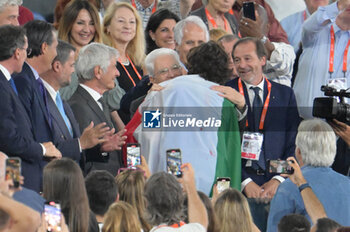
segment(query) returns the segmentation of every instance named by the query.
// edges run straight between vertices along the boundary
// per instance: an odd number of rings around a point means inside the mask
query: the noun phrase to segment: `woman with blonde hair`
[[[220,194],[215,202],[214,208],[217,218],[217,225],[220,227],[219,232],[231,232],[235,231],[240,232],[258,232],[259,230],[255,225],[252,218],[249,207],[248,202],[242,193],[235,189],[230,188],[224,191]]]
[[[121,75],[116,80],[116,87],[107,93],[107,102],[110,107],[115,110],[119,109],[120,98],[130,89],[136,85],[142,78],[143,74],[142,70],[145,54],[145,41],[143,28],[141,19],[137,11],[131,4],[123,2],[112,3],[108,8],[105,14],[103,22],[103,42],[107,45],[116,48],[120,55],[117,64],[117,68]],[[120,87],[124,91],[120,94]]]
[[[111,205],[105,215],[104,220],[104,224],[102,230],[102,232],[140,232],[141,230],[141,226],[139,221],[138,218],[136,210],[128,203],[121,201],[120,201]]]
[[[118,174],[116,178],[116,182],[118,187],[119,200],[124,201],[132,205],[137,211],[140,222],[144,231],[149,231],[150,227],[143,217],[145,210],[146,205],[145,204],[145,200],[143,195],[144,191],[145,179],[143,171],[134,170],[130,169],[125,171]]]

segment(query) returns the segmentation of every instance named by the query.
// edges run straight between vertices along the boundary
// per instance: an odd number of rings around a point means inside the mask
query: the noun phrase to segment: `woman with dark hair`
[[[62,212],[65,218],[65,220],[71,232],[93,232],[99,230],[95,217],[90,211],[88,199],[85,186],[84,178],[81,170],[77,163],[70,159],[66,158],[51,161],[44,169],[43,176],[43,194],[45,199],[52,201],[57,201],[60,203]]]
[[[167,9],[160,9],[151,15],[149,20],[145,31],[146,41],[146,48],[147,54],[156,49],[162,47],[173,49],[175,49],[175,45],[174,34],[173,30],[176,24],[180,20],[177,15]]]

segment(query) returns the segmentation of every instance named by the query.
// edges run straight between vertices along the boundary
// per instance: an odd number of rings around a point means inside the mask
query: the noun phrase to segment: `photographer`
[[[308,207],[308,206],[314,198],[311,197],[305,198],[305,194],[311,193],[305,188],[311,188],[323,206],[328,217],[344,225],[350,225],[349,219],[350,217],[350,194],[350,179],[332,170],[330,167],[334,159],[336,151],[336,137],[331,127],[325,122],[319,119],[303,120],[298,129],[298,133],[296,139],[296,146],[295,155],[301,167],[301,171],[305,181],[301,178],[296,179],[294,174],[280,185],[272,201],[268,221],[268,231],[277,231],[277,225],[283,216],[293,213],[301,214],[307,217],[310,222],[316,220],[312,213],[316,211]],[[303,200],[308,201],[305,205]],[[317,210],[320,214],[322,212]]]

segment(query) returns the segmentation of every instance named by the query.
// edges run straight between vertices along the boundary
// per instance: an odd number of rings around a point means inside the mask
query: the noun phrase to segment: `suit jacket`
[[[342,175],[350,176],[350,148],[342,138],[339,138],[337,142],[337,152],[335,157],[334,162],[332,165],[332,169],[339,173],[344,174]]]
[[[61,152],[64,157],[68,157],[78,162],[80,161],[81,155],[80,151],[79,142],[80,133],[79,126],[69,105],[67,102],[63,101],[63,106],[66,114],[70,122],[72,129],[73,133],[73,137],[71,136],[63,118],[62,117],[55,103],[47,91],[48,99],[48,106],[49,112],[51,116],[52,122],[52,126],[54,133],[54,141],[58,148]]]
[[[31,121],[34,131],[35,140],[40,143],[45,142],[53,141],[53,132],[50,123],[49,115],[40,91],[39,86],[32,71],[30,67],[27,63],[24,63],[22,70],[20,73],[13,76],[19,95],[21,102],[22,102]]]
[[[270,80],[271,86],[271,92],[269,105],[266,116],[263,130],[264,138],[262,150],[266,162],[267,160],[282,159],[284,160],[290,156],[294,156],[295,150],[295,140],[300,119],[297,108],[295,96],[293,90],[289,87],[281,85]],[[269,180],[274,176],[268,173],[264,175],[259,175],[252,173],[250,173],[246,167],[246,160],[242,158],[242,181],[249,177],[260,186]],[[248,127],[244,130],[249,131],[254,131],[253,126],[253,114],[251,110],[247,89],[243,81],[242,81],[245,99],[248,106],[247,121],[248,119]],[[229,86],[239,91],[238,86],[238,78],[225,83]],[[265,80],[264,89],[264,98],[263,103],[265,102],[267,95],[267,84]]]
[[[22,175],[25,177],[24,186],[38,192],[40,191],[40,186],[42,175],[40,164],[43,159],[43,151],[41,145],[34,140],[33,128],[32,128],[30,120],[25,109],[4,75],[0,71],[0,90],[1,94],[0,109],[0,150],[11,157],[20,157],[22,161]]]
[[[72,96],[69,101],[68,101],[77,120],[81,131],[89,125],[92,120],[95,125],[106,122],[109,127],[113,128],[114,126],[106,117],[101,109],[89,93],[85,89],[79,86],[75,92]],[[93,170],[105,170],[109,171],[112,175],[116,176],[118,170],[122,165],[122,156],[120,151],[109,152],[108,155],[104,155],[100,150],[101,146],[98,145],[90,149],[85,150],[86,161],[85,168],[85,172],[86,174]]]

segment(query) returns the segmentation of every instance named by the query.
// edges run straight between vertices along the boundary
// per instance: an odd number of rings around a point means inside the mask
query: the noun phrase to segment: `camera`
[[[314,99],[313,108],[313,113],[312,111],[313,116],[330,120],[335,119],[339,121],[343,122],[350,125],[350,105],[344,102],[344,98],[350,98],[350,93],[345,89],[338,90],[332,87],[328,86],[321,86],[321,90],[325,95],[330,97],[322,97]],[[339,97],[338,98],[333,97]]]

